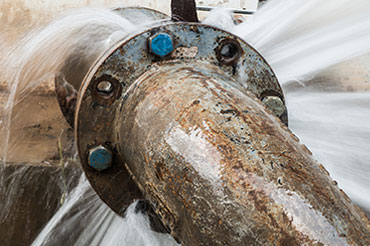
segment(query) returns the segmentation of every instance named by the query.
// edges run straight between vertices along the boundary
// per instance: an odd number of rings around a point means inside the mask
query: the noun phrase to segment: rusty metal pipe
[[[255,96],[247,92],[218,67],[206,62],[174,62],[159,63],[138,78],[128,89],[115,122],[120,155],[138,187],[153,206],[155,210],[174,237],[185,245],[370,245],[369,222],[365,216],[334,183],[324,168],[311,158],[311,153],[297,139],[280,120],[269,113]]]
[[[73,124],[82,168],[94,189],[105,203],[119,214],[123,215],[127,207],[135,200],[149,200],[148,210],[157,230],[168,231],[184,246],[193,245],[370,245],[369,221],[358,207],[339,189],[323,167],[313,160],[310,153],[287,128],[287,114],[283,92],[272,69],[258,52],[238,37],[217,28],[196,23],[172,23],[165,21],[140,33],[127,37],[101,57],[89,71],[83,82],[69,87],[62,87],[58,98],[66,116]]]

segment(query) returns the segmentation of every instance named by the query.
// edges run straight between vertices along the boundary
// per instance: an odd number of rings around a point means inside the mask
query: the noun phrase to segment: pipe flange
[[[92,62],[94,62],[94,58],[81,56],[82,55],[77,53],[67,58],[64,64],[55,78],[55,86],[57,98],[62,113],[69,124],[73,129],[74,125],[74,116],[77,97],[77,93],[79,90],[85,76],[89,70]],[[122,8],[116,8],[112,10],[114,13],[118,14],[134,24],[139,20],[143,26],[147,25],[151,25],[155,22],[159,23],[166,22],[170,20],[169,16],[159,11],[143,7],[126,7]],[[82,47],[76,47],[76,50],[84,48]]]
[[[203,24],[191,23],[162,23],[162,25],[153,27],[116,45],[103,56],[90,71],[86,77],[79,92],[76,110],[75,131],[82,167],[92,186],[103,200],[116,212],[123,213],[122,205],[139,198],[139,191],[132,188],[133,182],[122,159],[117,153],[121,152],[117,143],[116,126],[115,122],[129,90],[133,90],[135,86],[135,81],[145,72],[156,64],[172,62],[179,63],[205,62],[217,67],[230,77],[230,80],[242,87],[248,93],[252,93],[261,100],[271,95],[280,99],[279,107],[285,107],[284,95],[276,77],[271,68],[262,56],[248,44],[237,36],[220,29]],[[99,172],[92,168],[88,163],[89,150],[100,145],[109,148],[113,155],[113,162],[109,169]],[[162,47],[166,52],[152,52],[150,41],[158,34],[163,34],[163,41],[159,40],[157,44],[166,46]],[[283,113],[278,109],[280,119],[287,125],[287,114],[285,109]],[[99,90],[97,85],[100,81],[109,82],[102,85],[100,89],[107,90],[107,94]],[[117,184],[124,187],[126,183],[130,183],[131,190],[121,188],[117,190]],[[127,173],[118,179],[116,175]],[[276,104],[270,103],[266,106]],[[123,202],[122,197],[126,198]]]

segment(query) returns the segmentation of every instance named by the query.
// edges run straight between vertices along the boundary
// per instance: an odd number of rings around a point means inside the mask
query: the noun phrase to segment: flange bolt
[[[227,38],[227,39],[222,40],[216,50],[216,57],[222,64],[230,66],[231,65],[235,65],[238,61],[240,58],[242,54],[242,49],[239,43],[235,40]]]
[[[97,91],[104,94],[108,95],[109,94],[113,91],[113,86],[111,82],[107,81],[100,81],[97,85]]]
[[[112,161],[112,152],[100,144],[99,146],[93,148],[89,150],[88,163],[91,167],[98,171],[102,171],[107,169],[111,167]]]
[[[286,109],[284,104],[282,100],[277,96],[267,96],[262,99],[262,103],[268,108],[272,111],[273,114],[279,118],[282,116]]]
[[[150,52],[151,52],[156,55],[162,57],[167,55],[172,52],[173,48],[174,50],[172,38],[169,34],[165,33],[159,33],[149,38],[149,44]]]

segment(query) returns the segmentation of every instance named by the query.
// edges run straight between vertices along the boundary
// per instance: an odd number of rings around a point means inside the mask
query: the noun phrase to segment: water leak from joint
[[[306,75],[311,75],[329,66],[351,58],[369,53],[370,34],[368,30],[370,26],[370,2],[366,0],[329,0],[325,1],[315,0],[306,1],[302,0],[274,0],[264,5],[247,21],[235,27],[232,32],[242,37],[261,53],[271,66],[282,84],[292,79],[299,79]]]
[[[370,108],[370,75],[370,59],[364,59],[364,75],[359,78],[352,74],[345,81],[332,75],[352,67],[337,64],[344,61],[348,64],[356,63],[355,57],[370,54],[370,2],[366,0],[310,0],[270,0],[252,17],[248,17],[244,23],[235,25],[226,11],[214,10],[204,22],[231,31],[244,39],[257,49],[272,66],[282,84],[287,101],[291,129],[313,152],[315,157],[328,169],[332,176],[352,199],[366,209],[370,210],[370,172]],[[60,135],[59,141],[64,143],[73,138],[62,116],[48,114],[44,101],[51,100],[47,95],[52,95],[54,78],[68,62],[75,65],[79,60],[94,61],[115,43],[140,28],[140,19],[133,23],[106,9],[87,9],[74,10],[53,21],[48,25],[25,36],[13,47],[9,47],[0,39],[1,64],[0,85],[0,159],[0,188],[4,188],[10,177],[3,172],[4,166],[13,163],[37,161],[48,167],[54,162],[67,167],[77,160],[74,146],[61,146],[65,156],[53,156],[55,151],[37,143],[42,142],[53,147],[58,140],[51,135]],[[177,245],[169,235],[161,235],[151,231],[147,217],[134,212],[135,204],[131,205],[124,220],[117,216],[99,200],[82,175],[77,187],[68,184],[66,200],[36,239],[33,245],[87,245]],[[19,194],[15,187],[8,195],[0,214],[0,224],[4,219],[12,200]],[[24,177],[24,171],[18,171],[11,175],[13,182]],[[43,128],[40,119],[53,128]],[[59,107],[54,100],[55,112]],[[87,63],[86,70],[93,64]],[[28,129],[38,129],[36,133]],[[25,150],[19,155],[19,149]]]
[[[1,119],[2,125],[0,133],[2,137],[0,141],[1,150],[0,157],[4,163],[10,153],[11,155],[19,140],[18,135],[14,139],[10,138],[11,130],[22,126],[14,126],[17,122],[22,123],[20,117],[24,118],[37,116],[37,112],[30,113],[32,107],[29,105],[28,96],[33,92],[39,92],[42,88],[50,93],[53,93],[53,82],[56,75],[63,72],[63,67],[73,66],[87,71],[96,59],[109,49],[115,42],[123,38],[129,33],[139,28],[117,14],[105,9],[83,9],[74,11],[63,17],[55,20],[45,27],[34,31],[27,35],[14,46],[6,49],[8,52],[2,55],[3,59],[2,64],[4,73],[2,75],[1,81],[5,81],[8,83],[3,86],[3,96],[8,98],[2,110]]]
[[[82,246],[101,245],[114,246],[123,245],[146,246],[159,246],[164,245],[173,246],[177,245],[170,235],[158,233],[151,231],[149,223],[149,218],[144,214],[135,212],[137,202],[134,203],[127,209],[125,219],[117,215],[101,201],[86,179],[82,174],[78,185],[70,194],[68,198],[64,204],[53,217],[34,241],[32,245],[36,246],[57,245],[77,245]]]
[[[37,199],[45,198],[46,205],[41,202],[40,206],[46,206],[51,211],[60,206],[58,211],[44,228],[32,245],[176,245],[175,241],[168,235],[161,235],[150,230],[148,218],[142,214],[134,212],[135,203],[129,208],[125,219],[118,216],[99,200],[83,176],[78,184],[69,184],[68,179],[75,180],[81,172],[75,172],[78,160],[73,140],[73,133],[61,115],[54,91],[54,78],[59,75],[74,88],[76,80],[81,80],[95,61],[118,41],[124,39],[129,33],[138,31],[144,26],[154,22],[151,16],[140,15],[135,19],[126,19],[110,10],[85,8],[67,12],[64,16],[57,18],[44,27],[32,31],[19,40],[14,46],[7,46],[5,42],[1,43],[0,104],[0,183],[1,193],[4,197],[0,214],[1,223],[16,221],[16,218],[8,218],[12,214],[18,214],[26,219],[32,217],[30,210],[20,214],[17,210],[34,208],[27,203],[27,207],[14,206],[21,199],[27,201],[33,196],[32,189],[23,191],[26,186],[37,187],[37,181],[49,180],[32,169],[46,170],[45,175],[56,179],[44,184],[50,184],[50,193],[40,195]],[[31,224],[23,234],[33,236],[34,229]],[[78,78],[63,73],[66,69],[76,71]],[[16,242],[13,236],[12,241],[4,243],[22,245],[22,240]],[[61,206],[55,203],[59,194]],[[30,167],[22,168],[23,163],[27,163]],[[54,201],[49,207],[48,200]],[[42,217],[51,215],[38,214]],[[53,175],[51,169],[57,172]]]
[[[327,168],[333,178],[338,181],[339,185],[354,201],[367,210],[370,211],[370,196],[366,195],[370,193],[370,156],[367,151],[370,147],[370,108],[370,35],[370,2],[365,0],[332,0],[324,1],[314,0],[310,1],[298,0],[279,0],[268,2],[252,17],[245,22],[235,27],[232,32],[242,37],[260,52],[272,67],[282,85],[286,98],[289,116],[289,127],[313,153],[315,158]]]

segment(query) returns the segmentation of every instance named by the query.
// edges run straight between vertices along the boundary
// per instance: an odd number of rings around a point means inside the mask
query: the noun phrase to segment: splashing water
[[[12,128],[25,128],[24,119],[49,117],[41,112],[35,112],[31,94],[41,90],[52,91],[54,78],[67,66],[75,65],[87,71],[92,65],[95,60],[112,47],[116,42],[125,38],[129,33],[139,31],[144,25],[149,25],[155,21],[149,16],[139,15],[134,19],[128,20],[109,10],[85,8],[73,11],[62,17],[55,20],[45,27],[34,31],[19,41],[15,47],[1,47],[2,51],[9,50],[3,54],[2,69],[1,80],[8,82],[7,87],[2,90],[10,92],[6,95],[6,105],[1,106],[0,123],[0,134],[4,137],[0,138],[0,169],[1,173],[0,182],[1,187],[5,187],[5,183],[12,177],[6,177],[2,170],[7,162],[17,158],[17,146],[27,139],[31,139],[26,145],[32,147],[32,136],[17,135],[16,131],[12,132]],[[174,245],[177,243],[169,236],[156,233],[150,230],[149,219],[142,214],[134,212],[136,204],[133,204],[127,211],[126,219],[122,219],[100,201],[83,177],[80,183],[68,196],[63,205],[36,239],[34,245],[55,245],[56,243],[64,245],[118,245],[127,244],[135,246],[148,245]],[[7,218],[6,214],[17,194],[17,188],[11,188],[6,198],[7,202],[1,212],[0,219]],[[39,156],[39,146],[34,146],[33,150],[37,154],[30,159],[34,162],[42,161],[43,157]],[[24,175],[24,171],[20,170],[16,175],[20,180]],[[62,134],[63,129],[61,126],[60,132],[54,135]],[[76,154],[71,159],[76,162]],[[28,177],[29,181],[37,177]],[[81,61],[87,64],[79,64]]]
[[[298,79],[305,75],[309,75],[336,63],[361,55],[369,53],[370,34],[369,30],[370,24],[370,2],[366,0],[328,0],[324,1],[316,0],[273,0],[264,5],[253,17],[244,23],[234,28],[233,33],[242,37],[262,54],[272,67],[282,84],[292,79]]]
[[[149,223],[149,218],[140,213],[135,213],[136,202],[130,205],[126,212],[125,218],[118,216],[103,203],[90,186],[84,175],[82,175],[79,184],[71,193],[66,202],[49,222],[44,229],[35,240],[32,245],[36,246],[51,245],[77,245],[81,246],[102,245],[116,246],[117,245],[126,245],[145,246],[150,245],[154,246],[169,245],[177,245],[173,239],[168,235],[151,231]]]
[[[10,128],[12,119],[17,117],[17,115],[11,115],[15,107],[40,85],[54,80],[56,75],[71,57],[78,57],[78,59],[85,61],[91,61],[87,67],[106,51],[113,44],[118,40],[122,39],[130,32],[134,31],[137,27],[127,20],[116,14],[108,10],[102,9],[82,9],[71,13],[64,17],[56,20],[44,28],[33,33],[27,36],[17,44],[16,48],[10,50],[9,54],[2,55],[8,59],[4,61],[4,68],[7,72],[4,76],[3,81],[11,82],[10,87],[10,94],[4,109],[8,113],[2,115],[1,139],[0,146],[2,146],[0,156],[4,162],[8,153],[12,151],[13,146],[16,142],[9,141]]]
[[[317,160],[324,164],[332,176],[353,200],[366,209],[370,211],[370,157],[369,153],[370,145],[370,107],[370,77],[350,78],[347,87],[358,92],[347,91],[337,76],[336,86],[331,86],[332,81],[316,81],[321,84],[319,90],[314,83],[306,83],[317,74],[330,66],[364,54],[370,54],[370,2],[366,0],[332,0],[324,1],[314,0],[310,1],[298,0],[279,0],[267,2],[250,20],[235,27],[233,32],[243,38],[258,50],[270,64],[278,77],[285,93],[289,116],[289,127],[311,150]],[[293,80],[298,82],[304,86],[298,89],[291,89],[289,82]],[[367,67],[365,72],[369,73],[370,63],[362,60]],[[334,67],[330,73],[338,73]]]
[[[370,211],[370,200],[369,196],[370,186],[370,128],[369,124],[370,110],[370,92],[352,92],[342,93],[328,92],[324,93],[316,92],[299,91],[295,92],[287,93],[288,108],[290,111],[290,127],[310,149],[314,153],[314,157],[324,164],[331,175],[354,201],[366,209]]]
[[[274,69],[285,91],[290,121],[290,127],[313,152],[315,157],[330,171],[332,176],[353,200],[370,210],[370,192],[370,123],[370,93],[365,91],[355,92],[340,91],[339,86],[332,91],[323,92],[305,82],[331,65],[362,55],[370,53],[370,4],[368,0],[329,0],[325,1],[313,0],[271,0],[266,4],[252,17],[242,24],[235,26],[230,17],[221,10],[213,11],[204,22],[229,30],[246,40],[262,54]],[[131,22],[105,9],[83,9],[71,13],[26,37],[18,47],[4,56],[14,58],[6,62],[6,71],[13,71],[4,80],[13,82],[6,109],[7,114],[1,113],[1,135],[7,137],[1,139],[0,145],[3,152],[0,156],[5,164],[7,154],[12,152],[18,143],[9,138],[9,129],[26,110],[15,110],[36,86],[53,79],[67,59],[76,54],[93,61],[116,42],[139,28]],[[33,245],[53,245],[57,242],[66,245],[175,245],[174,240],[166,235],[161,235],[150,231],[147,217],[135,213],[134,204],[128,209],[125,220],[119,217],[109,210],[97,197],[82,176],[79,184],[69,195],[63,205],[36,239]],[[301,85],[297,90],[288,86],[291,80],[298,80]]]

